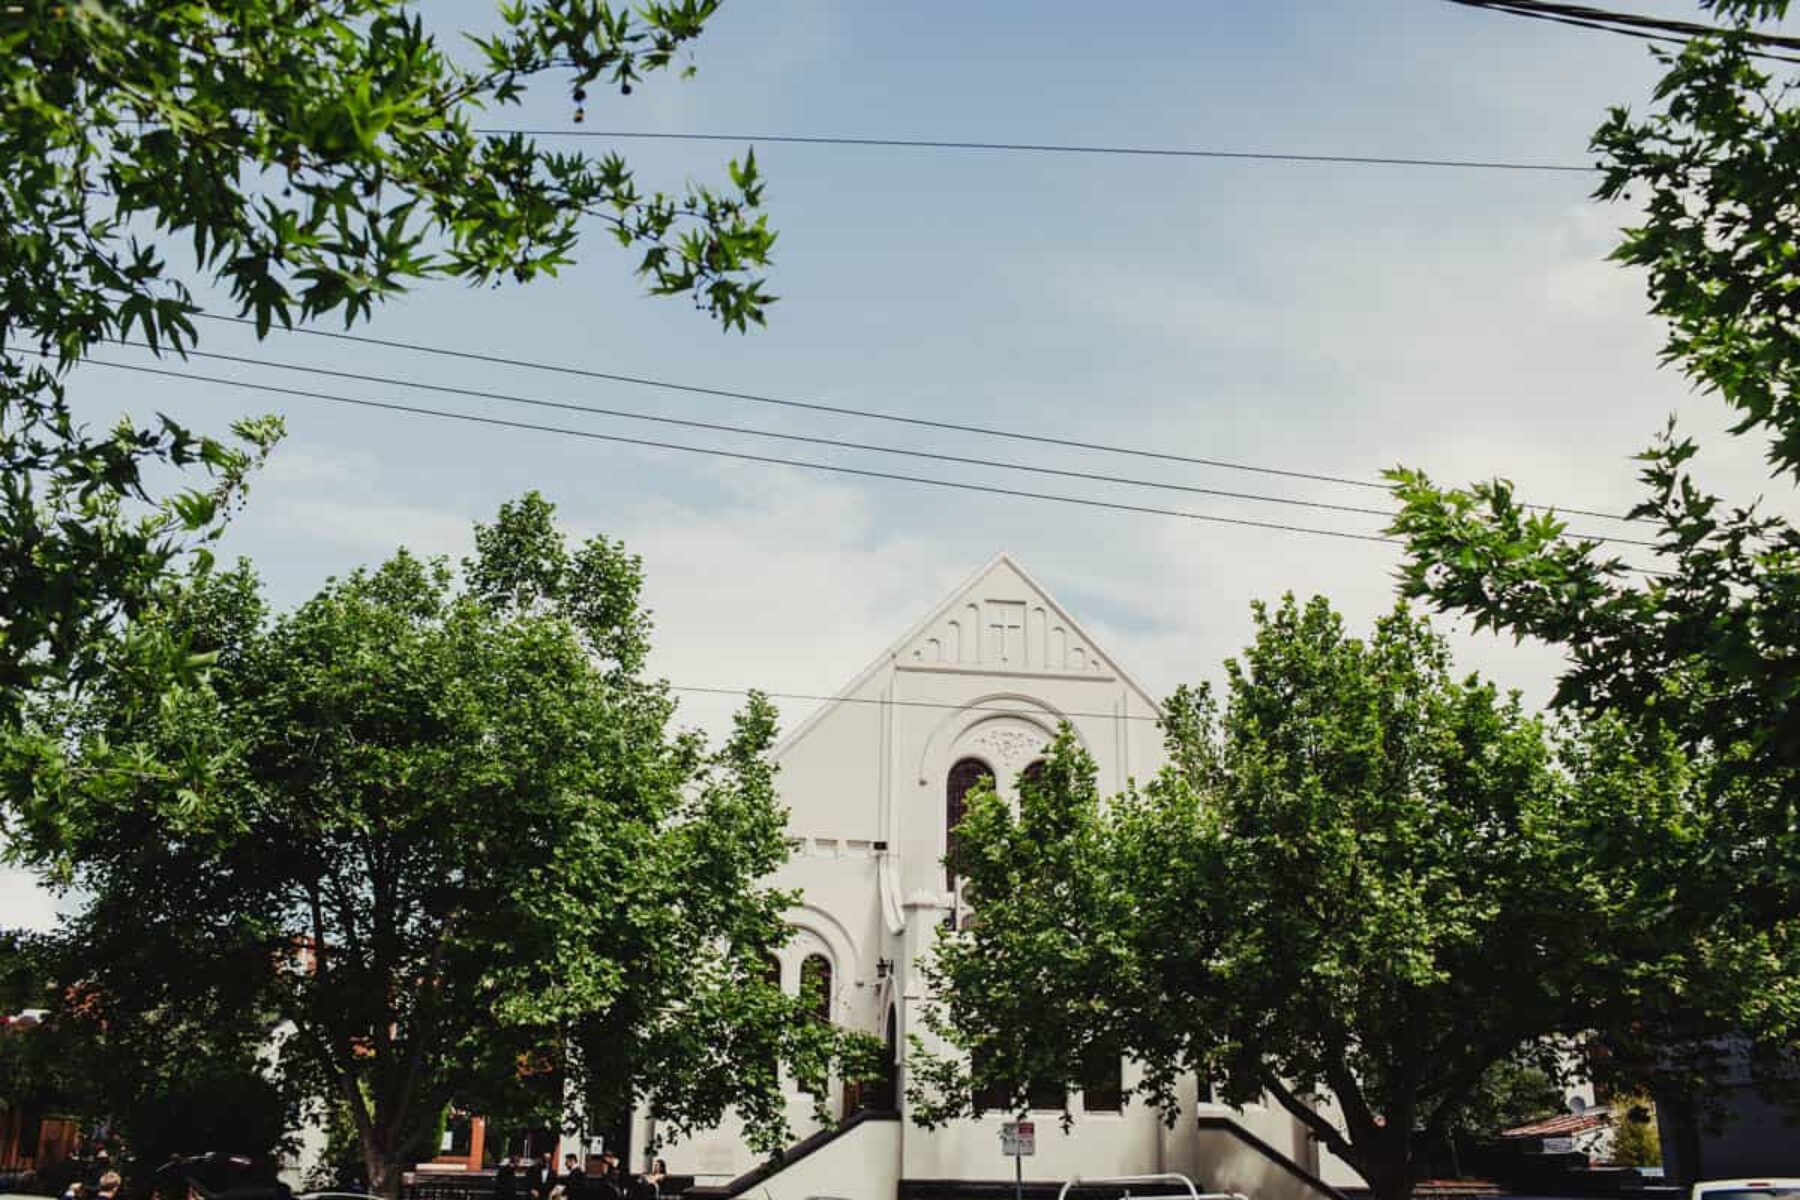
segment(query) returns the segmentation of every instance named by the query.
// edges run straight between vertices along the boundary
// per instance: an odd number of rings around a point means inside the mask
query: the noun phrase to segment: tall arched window
[[[807,1003],[816,1019],[824,1023],[831,1022],[833,973],[831,964],[825,956],[815,953],[807,956],[802,963],[800,973],[800,997]]]
[[[1019,772],[1018,784],[1022,791],[1024,784],[1040,782],[1045,770],[1045,763],[1041,758],[1030,763]]]
[[[763,955],[761,963],[761,973],[763,981],[778,991],[782,989],[782,964],[776,955],[771,953]],[[779,1082],[780,1076],[780,1061],[778,1049],[774,1044],[767,1048],[766,1059],[766,1068],[770,1076]]]
[[[799,996],[810,1018],[822,1024],[829,1024],[832,1016],[832,995],[833,971],[830,961],[823,954],[813,953],[806,956],[801,963],[799,979]],[[803,1085],[801,1089],[816,1095],[824,1094]]]
[[[898,1082],[899,1060],[897,1010],[890,1003],[884,1024],[884,1051],[878,1076],[865,1084],[861,1093],[860,1108],[878,1110],[894,1110],[898,1108]]]
[[[982,780],[992,776],[990,768],[978,759],[966,758],[954,763],[947,777],[946,788],[945,827],[946,831],[945,847],[946,889],[954,890],[958,876],[959,844],[957,829],[966,814],[968,793]]]

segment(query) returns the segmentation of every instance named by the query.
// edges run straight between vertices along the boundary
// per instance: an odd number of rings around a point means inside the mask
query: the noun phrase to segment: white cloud
[[[32,872],[15,868],[0,868],[0,929],[21,929],[43,932],[55,927],[59,910],[56,895],[42,886]]]

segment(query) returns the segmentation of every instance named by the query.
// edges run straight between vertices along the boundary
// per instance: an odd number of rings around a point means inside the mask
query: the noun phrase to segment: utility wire
[[[1385,518],[1393,516],[1390,510],[1220,489],[1171,482],[983,458],[702,421],[499,392],[429,383],[389,376],[190,349],[187,356],[376,384],[409,388],[471,398],[724,433],[751,436],[845,449],[1065,478]],[[1655,549],[1655,542],[1598,534],[1568,533],[1571,538]],[[134,347],[138,344],[115,338],[118,344]]]
[[[989,712],[1019,716],[1021,709],[1000,706],[965,705],[943,702],[803,693],[781,692],[753,689],[762,695],[774,699],[780,699],[888,706],[910,708],[945,709],[969,712]],[[1160,722],[1161,715],[1069,711],[1056,713],[1058,717]],[[751,689],[668,684],[669,690],[677,692],[729,696],[748,696]]]
[[[1273,162],[1493,170],[1562,173],[1592,173],[1598,169],[1590,165],[1547,162],[1229,150],[1202,148],[1141,147],[1109,145],[774,134],[745,134],[577,129],[476,127],[473,132],[487,136],[511,136],[618,140],[631,139],[700,142],[720,142],[1026,153],[1042,153]]]
[[[383,401],[340,396],[334,394],[106,360],[89,358],[84,363],[103,367],[194,382],[201,382],[354,406],[515,429],[550,433],[578,438],[819,471],[1075,505],[1279,531],[1307,533],[1348,540],[1398,545],[1401,541],[1392,537],[1205,514],[1182,510],[941,479],[633,437]]]
[[[190,349],[184,357],[208,359],[494,401],[732,434],[774,439],[849,450],[871,452],[1060,477],[1379,517],[1391,517],[1391,510],[1211,488],[1170,482],[982,458],[675,417],[477,389],[430,383],[402,378]],[[115,339],[118,344],[136,348],[141,344]],[[1654,546],[1649,541],[1628,544]]]
[[[1448,0],[1452,4],[1534,19],[1543,20],[1655,41],[1685,42],[1697,38],[1740,37],[1754,46],[1800,51],[1800,38],[1747,29],[1736,30],[1682,20],[1600,9],[1583,5],[1537,0]],[[1792,63],[1800,62],[1800,58],[1766,49],[1752,49],[1752,53],[1765,58]]]
[[[289,333],[467,361],[471,361],[753,403],[1038,444],[1344,486],[1389,493],[1389,485],[1366,479],[1280,468],[954,422],[699,385],[395,340],[304,327],[285,329]],[[1531,507],[1553,507],[1560,513],[1631,522],[1634,518],[1588,508],[1539,504]],[[254,319],[198,312],[197,317],[218,322],[255,327]]]
[[[577,438],[795,468],[1117,511],[1175,517],[1194,521],[1401,546],[1404,540],[1386,536],[1200,513],[1183,510],[880,471],[849,466],[653,440],[361,398],[92,358],[83,363],[143,374],[317,400],[359,407],[506,428],[549,433]],[[1630,570],[1650,577],[1667,574],[1651,569],[1626,566]],[[43,351],[26,351],[46,358],[51,356]]]

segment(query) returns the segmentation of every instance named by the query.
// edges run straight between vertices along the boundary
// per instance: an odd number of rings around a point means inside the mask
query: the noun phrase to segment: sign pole
[[[1022,1173],[1022,1157],[1035,1155],[1035,1122],[1021,1120],[1002,1123],[1000,1128],[1002,1152],[1013,1157],[1015,1164],[1015,1200],[1023,1200]]]

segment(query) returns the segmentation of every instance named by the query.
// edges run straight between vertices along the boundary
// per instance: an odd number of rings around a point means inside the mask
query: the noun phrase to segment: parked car
[[[1771,1178],[1701,1181],[1692,1186],[1690,1200],[1800,1200],[1800,1178]]]

